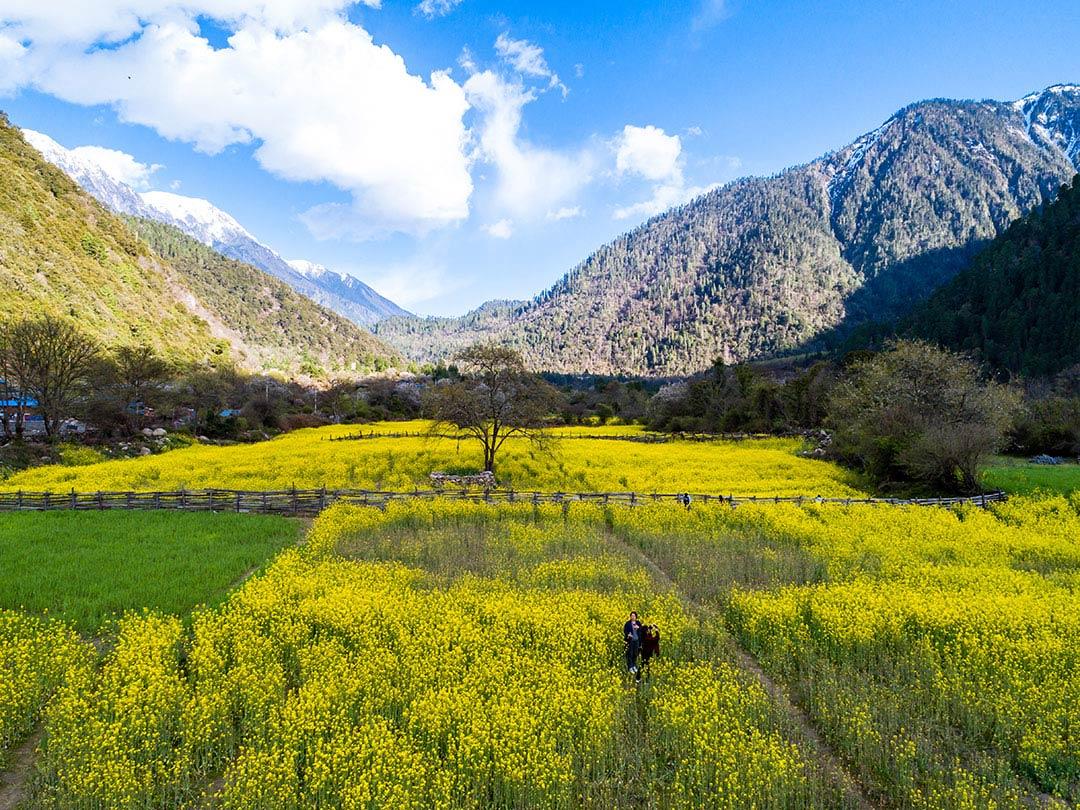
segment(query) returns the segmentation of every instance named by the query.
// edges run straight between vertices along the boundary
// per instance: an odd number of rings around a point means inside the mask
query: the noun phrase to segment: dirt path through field
[[[736,664],[745,672],[754,678],[797,730],[805,742],[805,747],[814,758],[818,767],[843,792],[847,805],[862,810],[872,810],[879,805],[870,800],[862,786],[850,773],[817,730],[805,712],[791,700],[785,688],[772,679],[749,652],[743,648],[731,634],[726,634],[730,641],[730,650]],[[687,597],[669,575],[640,549],[624,541],[613,533],[609,533],[612,544],[647,570],[658,585],[673,589],[694,614],[722,626],[722,620],[715,611]]]
[[[6,769],[0,772],[0,810],[16,810],[27,798],[27,788],[36,757],[36,750],[42,736],[42,729],[40,725],[26,740],[11,752]]]

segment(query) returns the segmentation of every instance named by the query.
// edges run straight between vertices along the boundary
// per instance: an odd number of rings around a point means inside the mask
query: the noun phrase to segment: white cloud
[[[402,58],[340,14],[350,0],[268,0],[256,5],[240,0],[194,0],[181,5],[172,0],[106,0],[102,3],[9,1],[0,13],[4,36],[29,41],[29,46],[13,57],[0,49],[0,71],[13,59],[18,64],[11,70],[28,84],[67,101],[86,105],[111,104],[122,120],[152,127],[164,137],[191,142],[200,150],[213,154],[232,144],[254,144],[256,160],[267,170],[291,181],[329,182],[352,195],[352,203],[315,207],[304,216],[314,231],[364,237],[395,231],[422,232],[467,218],[472,190],[464,115],[469,108],[464,89],[444,73],[434,73],[428,80],[409,73]],[[216,49],[198,33],[197,15],[210,16],[233,26],[227,47]],[[119,43],[107,48],[86,47],[102,41]]]
[[[577,205],[572,207],[562,207],[554,211],[549,211],[546,215],[546,219],[550,221],[559,221],[567,219],[571,219],[580,217],[584,215],[583,210]]]
[[[651,125],[640,127],[632,125],[626,125],[616,142],[616,167],[619,173],[634,173],[654,182],[674,177],[680,174],[679,163],[682,147],[679,136],[665,134],[664,130]]]
[[[439,299],[466,286],[470,281],[459,274],[451,273],[439,262],[431,262],[422,258],[414,261],[370,271],[353,269],[346,271],[362,280],[382,295],[404,307],[415,310],[418,305]]]
[[[687,127],[686,134],[691,137],[697,137],[702,135],[703,131],[701,127],[696,125]]]
[[[5,0],[0,15],[15,42],[30,40],[37,46],[48,44],[85,45],[100,43],[119,43],[141,32],[147,25],[179,23],[194,31],[197,17],[214,19],[235,30],[254,24],[285,34],[324,22],[359,4],[379,8],[381,0],[264,0],[254,3],[249,0],[95,0],[91,2],[80,0]]]
[[[510,37],[506,31],[498,35],[495,44],[495,50],[499,57],[509,64],[518,72],[526,76],[547,79],[550,88],[557,87],[561,89],[564,96],[568,93],[568,89],[550,68],[545,59],[543,49],[539,46],[526,40],[517,40]]]
[[[616,151],[616,169],[621,174],[634,174],[653,182],[652,195],[649,199],[615,209],[613,215],[616,220],[645,218],[683,204],[717,186],[687,186],[684,175],[681,139],[676,135],[667,135],[663,129],[650,125],[643,127],[627,125],[613,144]]]
[[[98,146],[87,145],[69,150],[73,157],[94,164],[111,177],[138,190],[149,189],[151,176],[163,167],[161,164],[147,164],[139,162],[131,155],[121,151]]]
[[[463,0],[422,0],[415,8],[416,11],[429,19],[433,19],[439,17],[449,14],[454,8],[460,4]]]
[[[647,218],[684,204],[692,199],[717,188],[719,184],[687,187],[681,183],[676,184],[661,184],[654,187],[653,195],[650,199],[615,209],[613,217],[618,220]]]
[[[478,131],[479,138],[475,158],[496,166],[497,174],[494,195],[500,209],[524,218],[541,216],[545,212],[562,206],[590,181],[595,162],[593,155],[588,150],[566,153],[533,145],[520,137],[522,109],[537,97],[535,92],[519,84],[513,84],[489,70],[471,75],[464,86],[469,103],[483,116]]]
[[[489,235],[494,238],[501,239],[509,239],[513,233],[513,223],[508,219],[504,218],[494,223],[482,226],[482,229]]]

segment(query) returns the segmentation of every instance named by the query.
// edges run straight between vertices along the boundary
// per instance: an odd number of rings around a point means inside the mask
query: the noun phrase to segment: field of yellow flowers
[[[850,800],[821,766],[821,744],[839,759],[873,805],[894,808],[1062,808],[1080,801],[1080,496],[1009,500],[986,509],[819,505],[585,505],[480,504],[458,501],[391,503],[384,509],[337,505],[315,520],[302,547],[289,549],[220,605],[183,616],[138,611],[121,620],[100,653],[56,619],[0,612],[0,758],[39,724],[44,731],[29,800],[35,807],[493,807],[831,808]],[[662,657],[638,685],[625,673],[619,630],[630,608],[663,628]],[[733,653],[733,638],[788,692],[822,739],[812,739]],[[677,591],[645,570],[638,551],[673,578]]]
[[[1080,495],[1040,499],[1014,499],[989,510],[850,506],[700,508],[684,515],[650,506],[615,513],[615,529],[669,571],[684,591],[722,610],[732,631],[774,676],[785,682],[830,744],[872,795],[892,807],[973,807],[1072,806],[1080,792]]]
[[[723,633],[694,619],[674,593],[658,587],[610,543],[607,516],[599,509],[445,503],[372,508],[336,506],[318,518],[305,549],[285,551],[266,573],[248,582],[223,607],[195,612],[189,623],[154,613],[132,614],[120,623],[116,642],[96,667],[60,659],[33,699],[55,688],[42,713],[45,735],[33,803],[45,807],[169,807],[201,803],[233,808],[617,807],[832,807],[838,802],[760,686],[725,659]],[[630,608],[663,628],[663,657],[638,685],[630,678],[622,661],[621,626]]]
[[[428,422],[394,422],[357,426],[340,426],[300,430],[263,443],[225,447],[197,445],[163,454],[73,467],[51,466],[28,470],[0,482],[1,489],[33,491],[164,490],[215,488],[254,490],[302,488],[413,490],[430,488],[429,473],[481,470],[482,454],[475,441],[427,437]],[[500,454],[497,473],[500,485],[521,490],[564,491],[708,492],[718,494],[860,496],[855,477],[834,465],[797,456],[800,441],[771,439],[736,442],[676,442],[657,444],[614,440],[614,437],[641,434],[642,428],[634,426],[553,429],[551,442],[540,448],[522,439],[510,439]],[[337,442],[331,439],[363,433],[364,439]]]

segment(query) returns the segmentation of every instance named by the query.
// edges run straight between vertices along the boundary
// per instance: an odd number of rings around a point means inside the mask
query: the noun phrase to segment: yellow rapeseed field
[[[1049,805],[1080,800],[1080,496],[1014,500],[988,510],[858,506],[696,508],[691,514],[650,506],[615,512],[615,529],[659,561],[687,591],[723,609],[731,628],[748,648],[799,697],[817,726],[873,792],[903,807],[1021,807],[1042,801],[1039,794],[1050,794]]]
[[[300,430],[263,443],[225,447],[195,446],[164,454],[76,467],[53,466],[27,470],[0,483],[4,490],[46,491],[157,490],[224,488],[252,490],[302,488],[413,490],[430,488],[429,474],[436,471],[476,471],[482,467],[482,453],[475,441],[423,437],[429,426],[425,421]],[[702,492],[720,494],[859,496],[854,477],[835,465],[796,456],[800,443],[795,440],[750,440],[739,442],[680,442],[657,444],[582,437],[641,434],[640,427],[557,428],[549,445],[539,448],[522,439],[509,439],[499,458],[497,472],[500,485],[520,490],[571,491]],[[365,439],[335,442],[330,439],[363,433]],[[407,437],[381,435],[409,433]]]
[[[100,655],[58,621],[9,612],[0,615],[0,739],[8,748],[41,722],[45,731],[30,803],[40,807],[167,807],[212,804],[225,807],[839,807],[845,802],[799,727],[731,654],[732,634],[788,692],[874,804],[899,808],[1067,808],[1080,801],[1080,496],[1009,500],[986,510],[876,506],[647,504],[638,506],[481,504],[453,500],[392,503],[383,509],[337,505],[316,520],[303,547],[286,551],[221,605],[183,617],[138,612],[122,619]],[[626,674],[619,631],[630,608],[662,627],[662,656],[638,685]],[[675,580],[678,592],[657,583],[625,546],[635,546]]]
[[[63,683],[45,711],[46,742],[38,804],[55,807],[177,806],[215,790],[216,801],[229,808],[609,807],[641,801],[667,807],[831,806],[832,796],[788,737],[762,688],[722,660],[717,635],[688,615],[674,594],[656,589],[643,572],[612,551],[602,511],[578,506],[569,517],[557,508],[444,502],[386,509],[335,506],[317,521],[306,550],[285,552],[266,574],[246,584],[223,608],[195,613],[188,633],[177,619],[147,613],[126,618],[100,670]],[[638,685],[622,664],[621,626],[631,607],[663,628],[663,657]],[[407,563],[392,558],[399,543]]]

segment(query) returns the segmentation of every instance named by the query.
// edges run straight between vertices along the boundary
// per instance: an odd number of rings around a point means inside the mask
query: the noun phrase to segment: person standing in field
[[[638,620],[638,613],[631,611],[628,621],[624,625],[623,633],[625,645],[626,664],[629,672],[636,676],[638,672],[637,662],[640,650],[642,624]]]
[[[646,668],[652,658],[660,656],[660,632],[658,628],[655,624],[643,625],[641,634],[642,635],[640,648],[641,654],[641,664],[642,668]]]

